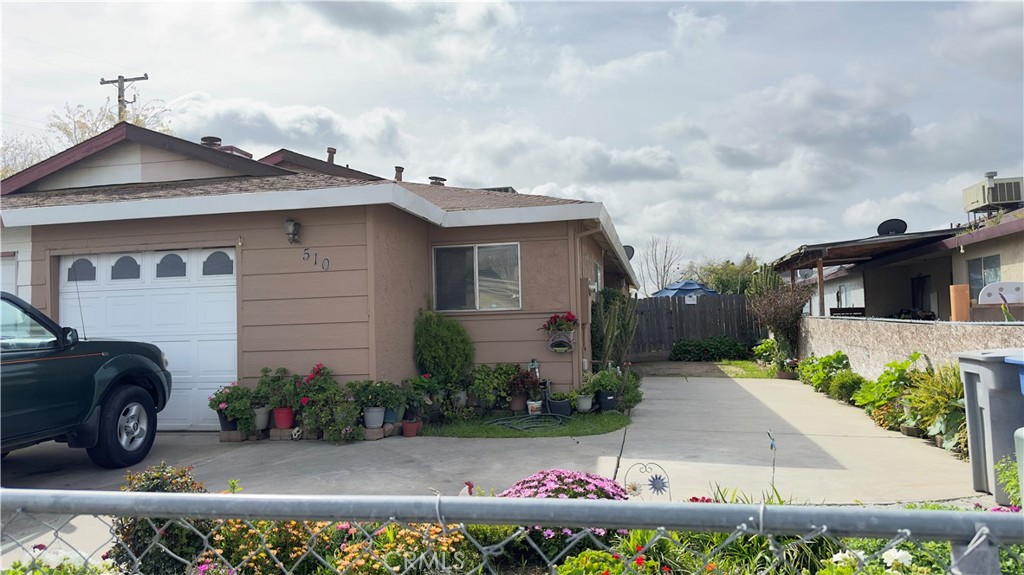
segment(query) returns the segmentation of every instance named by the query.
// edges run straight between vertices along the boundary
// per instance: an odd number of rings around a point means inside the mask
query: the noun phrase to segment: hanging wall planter
[[[574,341],[575,331],[550,331],[548,337],[548,349],[555,352],[563,353],[572,351],[574,347]]]

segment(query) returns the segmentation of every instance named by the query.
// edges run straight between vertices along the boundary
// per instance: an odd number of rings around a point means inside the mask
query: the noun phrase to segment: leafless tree
[[[46,136],[28,136],[18,133],[4,134],[0,150],[0,174],[5,178],[43,160],[59,151],[72,147],[114,126],[117,121],[116,104],[109,97],[98,109],[90,109],[81,104],[74,106],[66,103],[63,112],[52,111],[47,118]],[[140,102],[136,91],[127,107],[127,122],[166,134],[171,132],[165,120],[167,109],[161,100]]]
[[[638,262],[638,271],[641,284],[641,290],[645,296],[649,296],[656,291],[677,280],[681,277],[683,259],[685,252],[684,248],[670,236],[656,236],[650,238],[643,247]]]

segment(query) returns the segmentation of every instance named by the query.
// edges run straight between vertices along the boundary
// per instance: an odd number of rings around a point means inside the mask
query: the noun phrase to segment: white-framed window
[[[203,260],[202,265],[202,276],[230,276],[234,274],[234,262],[232,258],[226,251],[220,250],[210,252]]]
[[[845,283],[838,286],[836,294],[836,307],[841,308],[847,307],[851,307],[850,296],[848,287]]]
[[[601,264],[596,261],[593,266],[594,270],[594,278],[596,286],[597,292],[599,293],[604,289],[604,283],[603,272]]]
[[[112,254],[110,257],[111,262],[109,279],[113,282],[121,282],[132,281],[137,284],[142,278],[142,257],[138,254]]]
[[[70,265],[64,270],[64,281],[71,283],[97,283],[97,262],[98,258],[95,256],[77,256],[72,261]]]
[[[188,252],[156,252],[155,278],[160,279],[188,278]]]
[[[967,262],[970,293],[970,298],[976,301],[984,285],[1001,281],[1001,272],[1000,255],[996,254],[979,258],[969,259]]]
[[[436,309],[444,311],[471,310],[498,310],[521,309],[520,252],[518,243],[505,243],[434,247],[434,299]]]

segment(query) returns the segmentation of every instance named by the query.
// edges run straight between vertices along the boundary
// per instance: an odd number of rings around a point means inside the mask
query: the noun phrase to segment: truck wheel
[[[87,450],[90,459],[97,465],[107,468],[119,468],[133,465],[143,460],[151,449],[156,431],[156,410],[152,399],[146,391],[133,385],[126,385],[113,390],[103,403],[101,410],[97,445]]]

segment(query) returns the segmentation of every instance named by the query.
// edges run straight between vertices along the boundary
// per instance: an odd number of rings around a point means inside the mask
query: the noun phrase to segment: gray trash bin
[[[1009,498],[996,482],[994,465],[1003,457],[1014,453],[1014,431],[1024,425],[1024,397],[1021,393],[1018,367],[1005,361],[1008,357],[1013,358],[1024,357],[1024,350],[1015,348],[972,351],[959,353],[961,377],[964,385],[970,456],[974,490],[993,494],[997,504],[1009,505]]]
[[[1018,480],[1020,486],[1024,486],[1024,426],[1015,430],[1014,437],[1015,451],[1017,462]],[[1024,356],[1020,357],[1013,356],[1005,359],[1006,362],[1017,367],[1021,393],[1024,397]]]

